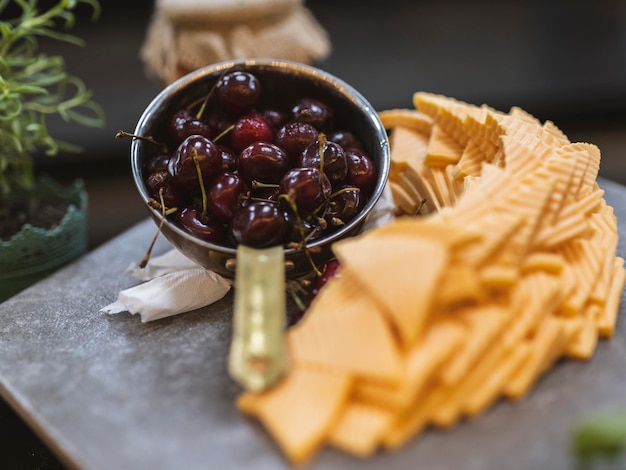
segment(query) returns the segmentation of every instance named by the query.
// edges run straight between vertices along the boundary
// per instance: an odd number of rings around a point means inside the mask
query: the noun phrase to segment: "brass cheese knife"
[[[228,365],[230,376],[246,390],[256,392],[269,388],[279,380],[288,368],[288,355],[285,336],[286,303],[284,253],[283,246],[259,249],[240,245],[237,250],[234,302],[233,335],[230,350]]]

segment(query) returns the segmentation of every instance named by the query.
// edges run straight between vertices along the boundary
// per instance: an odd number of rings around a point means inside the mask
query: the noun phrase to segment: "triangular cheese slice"
[[[351,279],[343,270],[341,276],[328,282],[313,303],[302,320],[289,330],[287,338],[292,361],[332,369],[336,368],[376,380],[394,382],[398,381],[401,374],[401,358],[393,335],[380,310],[355,279]]]
[[[306,462],[326,440],[331,429],[342,411],[350,390],[351,380],[347,374],[341,374],[310,368],[296,366],[291,369],[284,379],[271,389],[260,394],[246,393],[238,397],[237,406],[244,413],[257,417],[264,425],[293,464],[300,464]]]
[[[373,231],[355,240],[345,240],[334,245],[333,250],[342,264],[342,268],[352,273],[390,317],[404,347],[409,347],[422,335],[437,284],[448,261],[448,247],[439,240],[423,237],[417,232],[412,236],[405,233],[392,234],[387,230],[380,237]]]

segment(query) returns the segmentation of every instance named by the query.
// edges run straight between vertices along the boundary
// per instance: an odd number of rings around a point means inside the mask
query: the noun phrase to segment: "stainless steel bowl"
[[[360,233],[365,220],[382,194],[388,178],[390,161],[389,146],[386,133],[375,111],[365,98],[352,87],[341,80],[317,68],[293,62],[264,59],[251,59],[218,63],[195,71],[174,82],[157,95],[144,111],[137,124],[135,134],[141,136],[162,136],[166,117],[206,95],[220,75],[226,70],[233,68],[249,71],[258,76],[264,85],[264,96],[270,94],[277,103],[289,103],[300,97],[307,96],[321,99],[334,109],[336,127],[353,132],[362,141],[363,147],[378,167],[378,180],[372,195],[362,212],[354,219],[338,230],[327,236],[312,241],[307,247],[316,264],[320,265],[332,257],[331,246],[333,242]],[[163,224],[162,233],[177,249],[202,266],[228,278],[234,278],[236,266],[236,248],[217,245],[198,239],[166,219]],[[149,195],[145,185],[146,169],[150,160],[156,156],[157,148],[152,144],[135,138],[131,145],[131,164],[135,183],[154,221],[160,225],[162,213],[148,205]],[[286,276],[291,279],[306,277],[312,273],[311,263],[303,251],[287,247],[284,252]]]

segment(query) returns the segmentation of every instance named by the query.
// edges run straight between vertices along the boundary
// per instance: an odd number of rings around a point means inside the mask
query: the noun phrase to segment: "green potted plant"
[[[81,255],[86,249],[86,223],[87,195],[81,179],[68,188],[63,186],[48,177],[36,175],[33,156],[43,153],[53,156],[61,152],[72,152],[78,150],[74,145],[59,141],[48,133],[47,119],[55,115],[69,123],[90,126],[103,126],[104,113],[80,79],[67,73],[62,57],[48,55],[40,51],[38,40],[43,37],[79,45],[83,44],[80,39],[61,30],[72,26],[75,19],[75,9],[79,3],[88,4],[96,18],[99,12],[99,3],[95,0],[58,0],[52,3],[33,0],[0,0],[0,91],[0,302]]]

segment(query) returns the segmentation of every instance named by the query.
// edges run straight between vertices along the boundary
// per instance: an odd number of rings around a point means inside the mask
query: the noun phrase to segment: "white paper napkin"
[[[141,269],[134,262],[126,270],[126,274],[144,283],[121,291],[116,301],[101,309],[102,313],[114,314],[125,312],[141,315],[141,322],[147,322],[186,312],[209,305],[224,297],[231,287],[233,283],[214,272],[204,269],[177,250],[173,249],[160,256],[151,258],[146,267]],[[389,186],[387,186],[383,194],[366,220],[363,230],[368,230],[388,223],[394,219],[395,207]]]
[[[378,226],[384,225],[395,219],[395,211],[396,209],[389,183],[385,187],[383,192],[376,204],[366,218],[363,229],[364,232]]]
[[[151,258],[149,262],[144,268],[140,268],[137,263],[133,263],[127,268],[126,273],[136,279],[143,281],[147,281],[166,274],[188,270],[202,268],[198,264],[188,258],[176,249],[173,249],[160,256]]]
[[[174,248],[163,255],[151,259],[146,268],[139,268],[136,264],[132,264],[127,270],[128,275],[146,282],[121,291],[118,296],[117,301],[103,308],[100,312],[112,314],[127,312],[141,315],[141,322],[147,322],[186,312],[209,305],[224,297],[231,287],[230,281],[215,273],[201,267],[186,257]]]

